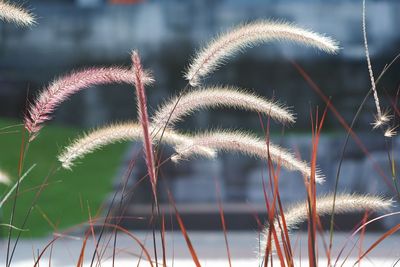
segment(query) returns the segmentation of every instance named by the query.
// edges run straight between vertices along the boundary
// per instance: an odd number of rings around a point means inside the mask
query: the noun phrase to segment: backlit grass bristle
[[[370,124],[374,127],[372,128],[375,129],[383,127],[388,124],[390,120],[391,120],[393,116],[389,115],[389,111],[385,111],[379,115],[378,114],[374,116],[375,118],[374,122]]]
[[[246,48],[255,46],[264,43],[272,41],[287,41],[297,43],[316,48],[329,53],[336,53],[339,48],[336,41],[330,38],[301,28],[289,23],[268,21],[261,20],[236,27],[229,31],[217,37],[197,53],[188,68],[185,77],[193,87],[200,85],[200,80],[217,69],[217,68],[225,63],[230,58],[238,52],[242,51]]]
[[[153,126],[162,128],[166,126],[172,127],[177,121],[199,109],[202,109],[218,107],[229,107],[262,113],[282,123],[295,123],[295,116],[288,109],[273,101],[261,97],[254,94],[234,87],[225,86],[221,87],[215,86],[213,87],[205,88],[198,90],[194,90],[185,94],[182,96],[173,98],[167,102],[156,111],[153,121]]]
[[[282,148],[269,142],[269,144],[257,137],[238,131],[213,131],[193,137],[189,144],[179,145],[176,148],[177,154],[171,159],[174,161],[178,161],[197,153],[197,147],[207,147],[211,149],[226,151],[233,151],[238,152],[268,161],[270,156],[272,161],[291,171],[299,171],[304,177],[310,177],[311,173],[311,169],[308,163],[297,159],[293,154]],[[324,177],[318,169],[315,175],[315,179],[317,183],[323,183]]]
[[[391,138],[397,135],[397,131],[395,130],[400,126],[393,126],[395,127],[390,127],[385,130],[384,135],[385,137],[390,138]]]

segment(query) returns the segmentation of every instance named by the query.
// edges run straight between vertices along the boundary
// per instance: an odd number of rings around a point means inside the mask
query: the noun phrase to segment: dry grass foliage
[[[125,141],[142,141],[149,175],[153,186],[153,193],[156,194],[157,173],[154,158],[154,143],[165,143],[175,148],[176,154],[171,157],[176,162],[194,155],[200,155],[211,159],[216,157],[217,151],[236,152],[257,158],[264,161],[270,161],[291,171],[300,172],[307,183],[321,183],[325,180],[323,174],[315,168],[315,162],[311,164],[296,158],[291,152],[274,144],[264,137],[260,137],[250,133],[225,129],[219,130],[210,130],[204,133],[182,134],[176,131],[175,124],[194,112],[200,110],[220,107],[247,110],[267,116],[283,124],[293,124],[296,116],[286,107],[276,102],[255,94],[249,90],[244,90],[229,86],[208,86],[198,87],[203,79],[217,69],[236,53],[253,46],[272,41],[288,41],[315,48],[328,53],[335,53],[339,50],[337,42],[330,38],[298,27],[293,24],[269,21],[257,21],[252,23],[244,24],[218,36],[197,53],[193,58],[185,74],[189,84],[179,95],[168,100],[157,109],[153,116],[148,116],[145,86],[153,81],[152,76],[142,68],[137,51],[132,53],[132,64],[131,68],[113,67],[91,68],[69,74],[56,80],[43,90],[32,104],[25,117],[25,127],[30,134],[30,142],[36,137],[46,121],[50,120],[53,112],[66,99],[79,91],[94,85],[117,83],[127,83],[135,86],[139,118],[137,122],[118,123],[94,130],[75,140],[61,152],[58,158],[64,168],[71,169],[78,159],[83,159],[86,155],[113,143]],[[365,210],[384,211],[391,207],[391,201],[380,197],[367,195],[342,194],[337,196],[335,213],[360,212]],[[304,202],[293,206],[284,213],[287,230],[293,229],[297,225],[309,218],[308,202]],[[316,198],[315,212],[318,217],[332,212],[333,195]],[[14,10],[1,1],[0,13],[3,18],[7,16],[15,18]],[[262,234],[262,252],[267,245],[265,241],[271,227],[267,225]],[[374,85],[365,35],[364,36],[372,85]],[[378,121],[383,119],[378,105]],[[275,221],[275,231],[279,231],[280,226]],[[0,182],[5,180],[0,172]],[[276,221],[283,219],[278,215]],[[391,136],[394,130],[386,134]]]

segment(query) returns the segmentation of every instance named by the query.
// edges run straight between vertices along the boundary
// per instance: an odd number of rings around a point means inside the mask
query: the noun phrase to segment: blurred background
[[[138,49],[145,67],[152,70],[157,82],[147,90],[150,113],[167,98],[177,94],[186,84],[182,77],[184,70],[195,51],[217,34],[237,24],[258,19],[285,20],[332,37],[340,42],[341,52],[333,57],[308,48],[289,44],[275,43],[259,46],[239,55],[206,80],[205,84],[233,85],[251,89],[258,94],[276,99],[290,107],[297,113],[297,122],[283,132],[281,126],[271,123],[272,141],[292,150],[306,160],[310,160],[311,144],[311,124],[310,111],[314,113],[318,106],[321,112],[326,105],[320,94],[329,98],[341,117],[329,111],[319,145],[318,164],[327,178],[326,184],[317,187],[321,194],[333,191],[336,173],[346,133],[343,123],[349,124],[370,87],[361,28],[361,1],[283,0],[204,0],[200,1],[68,0],[33,0],[25,3],[37,16],[38,24],[32,28],[19,28],[11,24],[0,23],[0,108],[1,126],[20,124],[27,105],[41,89],[54,79],[73,70],[91,66],[116,65],[130,65],[130,50]],[[215,161],[197,159],[177,165],[168,162],[161,168],[160,199],[162,203],[168,203],[166,187],[171,191],[189,229],[220,229],[216,188],[220,187],[220,192],[230,229],[256,229],[255,214],[264,220],[265,208],[262,179],[268,177],[264,162],[242,156],[222,153]],[[126,216],[149,216],[151,212],[151,192],[147,182],[136,183],[146,172],[140,144],[120,144],[89,156],[71,172],[61,171],[55,174],[37,205],[31,220],[39,225],[36,235],[84,221],[89,216],[83,207],[86,200],[94,211],[107,206],[116,191],[120,197],[129,164],[132,159],[137,159],[130,178],[124,211]],[[56,156],[62,147],[85,130],[118,121],[137,120],[135,99],[133,87],[112,85],[95,87],[76,94],[56,111],[54,118],[32,146],[27,162],[39,164],[26,186],[32,188],[42,182],[51,166],[56,165]],[[381,132],[371,130],[375,108],[370,97],[355,126],[358,141],[350,138],[340,176],[339,189],[349,192],[374,193],[391,196],[395,194],[388,158],[387,149],[393,149],[394,161],[399,162],[400,139],[385,140]],[[400,51],[400,34],[398,30],[400,6],[399,1],[367,1],[367,29],[372,64],[376,76]],[[258,114],[219,109],[198,112],[178,125],[181,130],[188,131],[216,128],[237,128],[263,134]],[[0,142],[4,152],[0,157],[0,166],[15,176],[17,167],[21,135],[19,129],[2,134]],[[284,205],[306,199],[303,180],[300,175],[282,170],[280,174],[280,191]],[[378,87],[383,107],[396,111],[400,64],[395,63],[383,78]],[[340,217],[338,229],[351,229],[363,215]],[[121,223],[132,228],[147,228],[149,223],[142,220],[126,219]],[[320,89],[320,93],[313,89],[295,66],[304,70]],[[29,204],[33,197],[29,190],[20,202]],[[375,226],[377,230],[392,224],[393,218]],[[168,158],[173,150],[166,148],[162,156]],[[114,208],[115,213],[121,212],[119,208]]]

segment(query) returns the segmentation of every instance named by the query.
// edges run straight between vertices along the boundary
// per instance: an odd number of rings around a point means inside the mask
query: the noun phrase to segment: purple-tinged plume
[[[39,94],[35,102],[31,105],[29,110],[25,117],[25,126],[31,135],[31,140],[33,140],[43,126],[43,123],[51,119],[53,113],[58,106],[72,95],[82,90],[94,85],[99,85],[117,83],[123,83],[134,84],[135,80],[132,74],[132,70],[119,67],[103,67],[101,68],[90,68],[67,75],[56,80]],[[152,78],[144,72],[142,82],[146,84],[152,82]]]
[[[139,117],[139,121],[142,126],[143,132],[143,140],[145,156],[148,172],[152,186],[153,193],[155,202],[157,203],[156,189],[157,179],[155,171],[154,158],[153,149],[150,135],[149,130],[150,126],[148,114],[147,109],[147,103],[145,91],[144,86],[144,74],[139,55],[138,55],[137,51],[133,51],[132,55],[133,67],[134,71],[135,85],[137,97],[137,105]]]

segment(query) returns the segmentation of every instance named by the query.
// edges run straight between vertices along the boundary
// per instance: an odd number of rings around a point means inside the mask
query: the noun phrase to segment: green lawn
[[[23,237],[34,237],[46,235],[55,230],[59,231],[86,221],[89,217],[89,208],[93,217],[111,190],[112,181],[115,176],[118,165],[121,160],[127,144],[117,144],[106,148],[101,151],[92,154],[83,160],[71,171],[61,169],[50,176],[48,185],[41,195],[30,217],[26,227],[29,231],[23,233]],[[17,209],[15,226],[19,227],[25,215],[31,204],[38,187],[49,173],[53,166],[59,167],[56,157],[59,151],[72,139],[81,134],[82,130],[52,126],[46,126],[32,143],[27,154],[25,164],[25,170],[36,163],[36,167],[23,182],[17,202]],[[17,171],[22,137],[21,132],[23,126],[19,126],[0,131],[0,168],[9,174],[15,181],[17,177]],[[3,207],[3,221],[7,222],[10,215],[12,200]],[[15,121],[0,119],[0,128],[20,123]],[[7,187],[0,185],[0,195],[8,191]],[[3,227],[1,232],[8,230]]]

